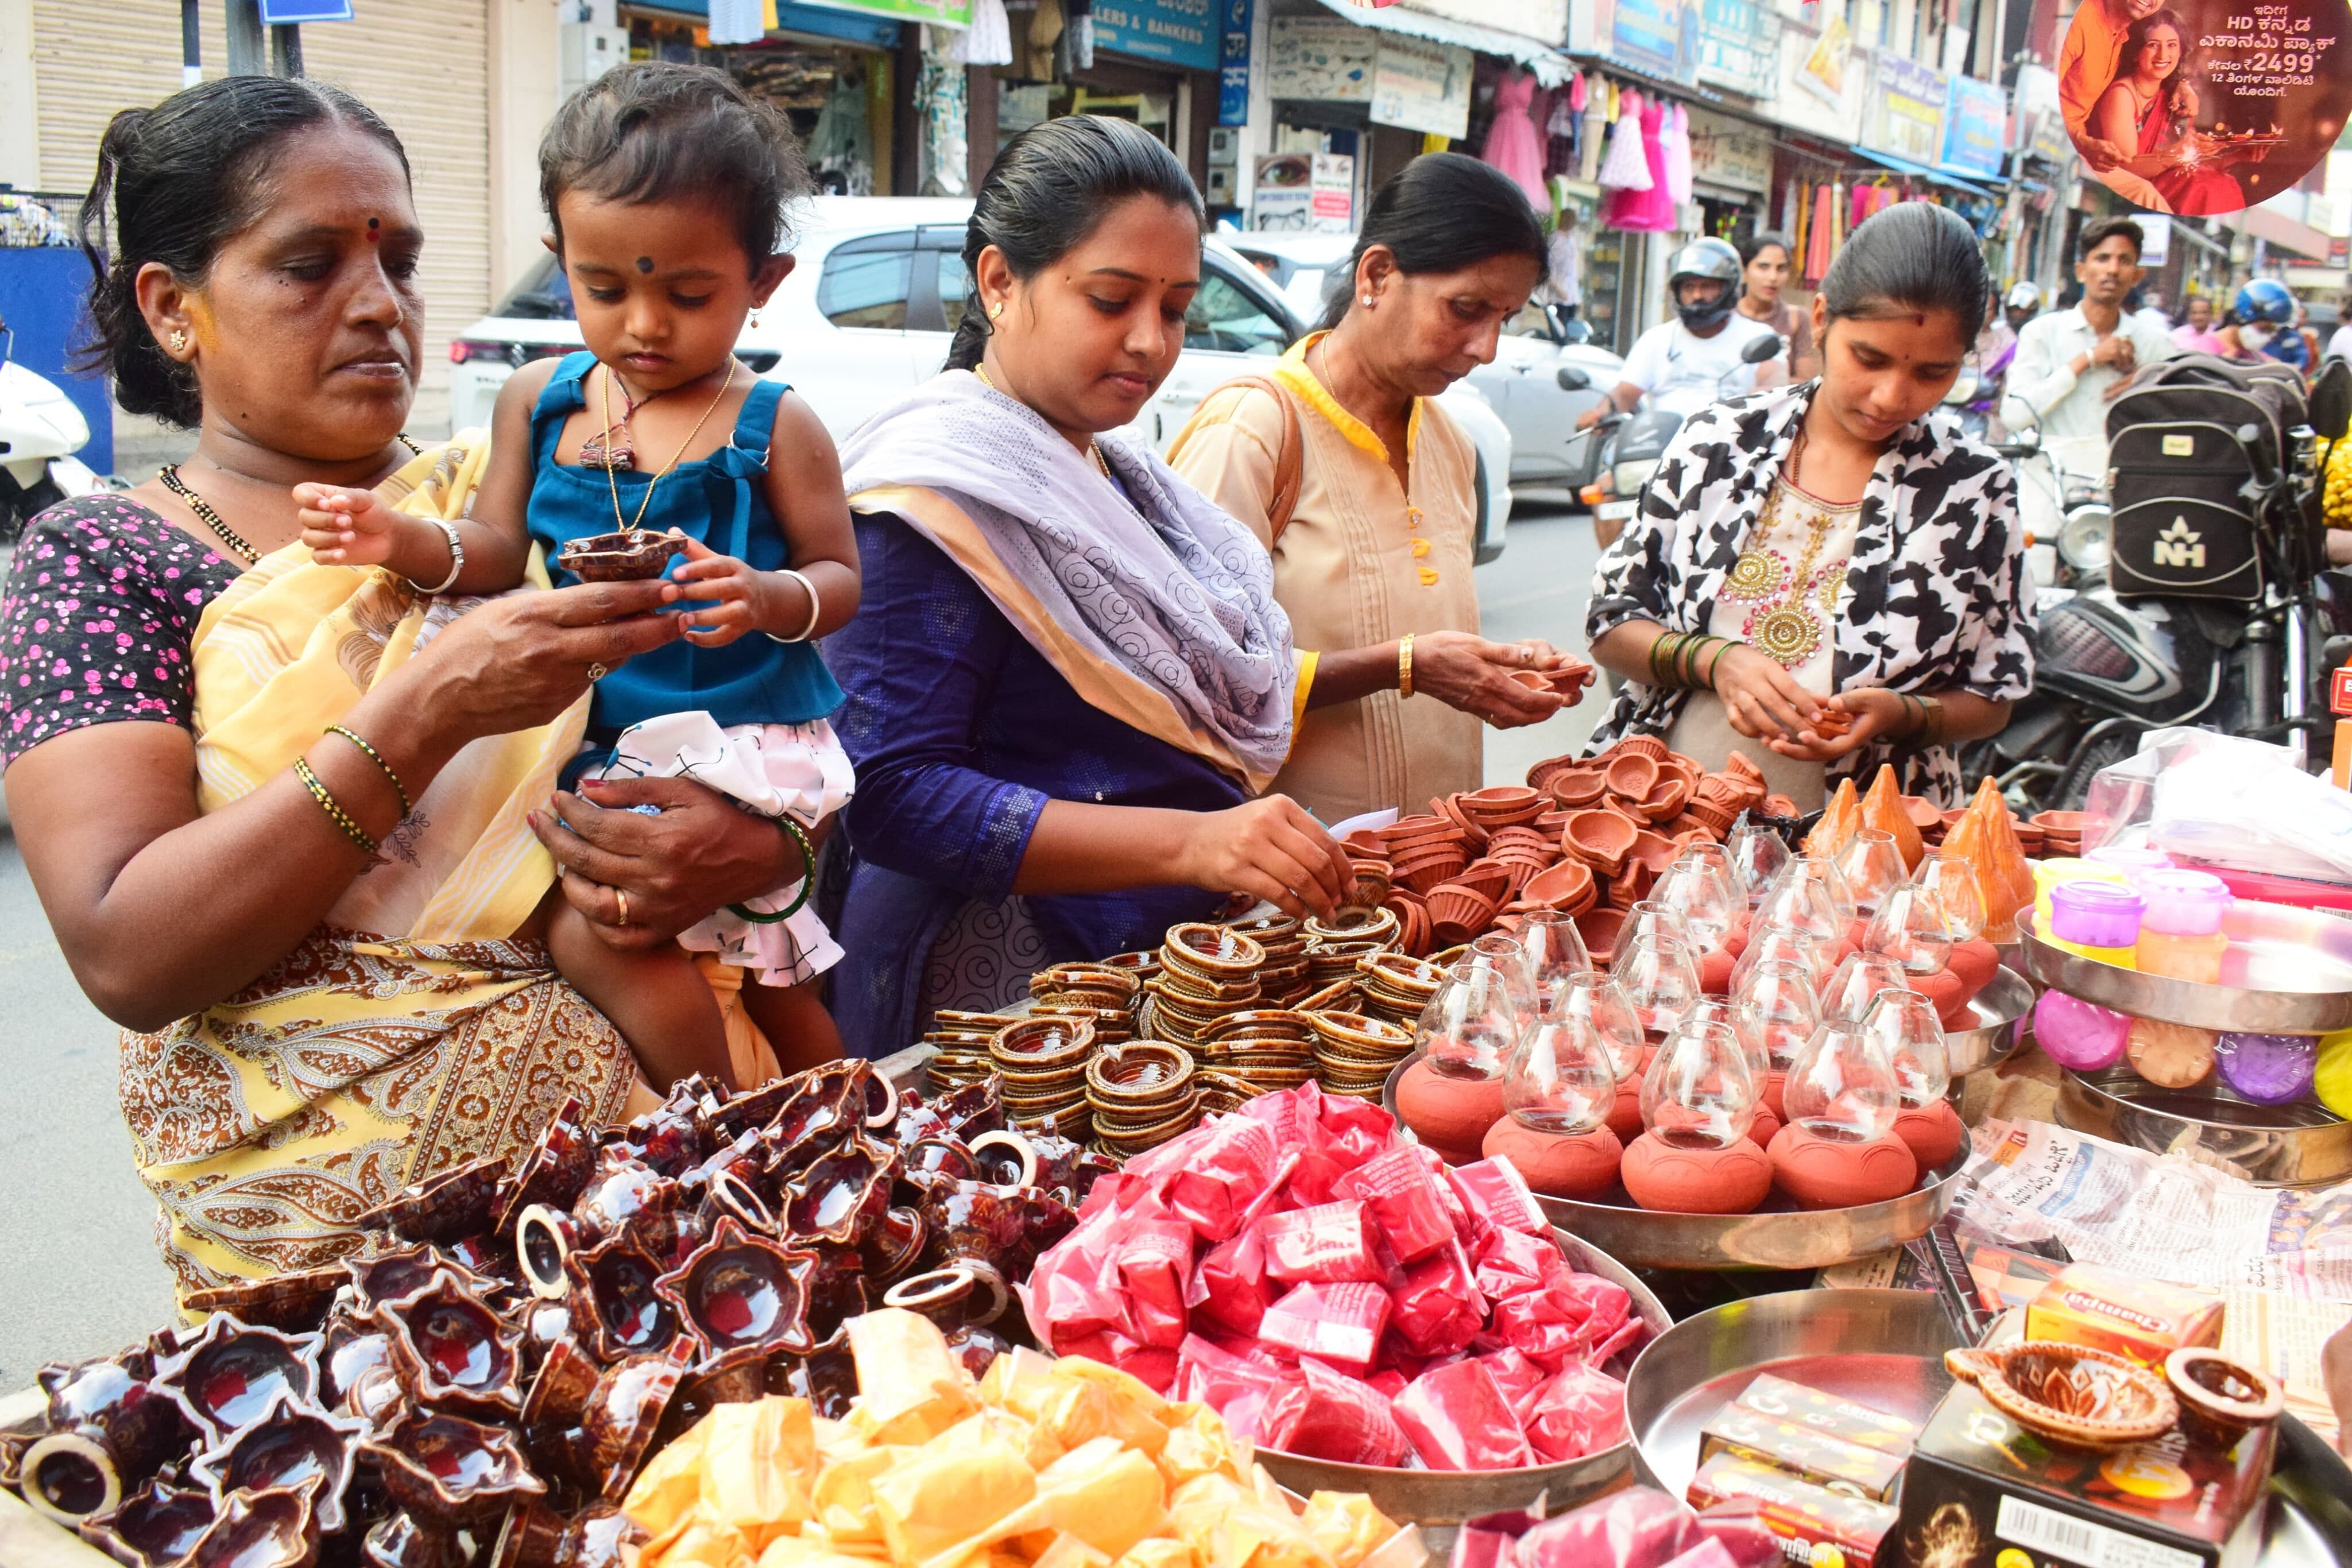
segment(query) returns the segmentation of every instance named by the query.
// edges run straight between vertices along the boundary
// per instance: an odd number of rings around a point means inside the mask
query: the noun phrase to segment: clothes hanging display
[[[920,193],[926,195],[961,196],[969,190],[969,146],[967,139],[968,78],[963,67],[950,58],[950,43],[926,27],[915,93],[922,129]]]
[[[1619,135],[1632,139],[1638,126],[1638,145],[1649,177],[1647,184],[1639,188],[1627,186],[1613,194],[1608,222],[1612,227],[1636,232],[1666,233],[1676,228],[1676,206],[1667,187],[1666,154],[1662,139],[1665,107],[1656,99],[1643,99],[1637,114],[1628,112],[1621,121]]]
[[[1672,201],[1677,207],[1688,204],[1692,200],[1694,176],[1692,152],[1688,131],[1689,111],[1685,106],[1677,104],[1668,107],[1671,122],[1662,127],[1662,141],[1665,154],[1666,187]]]
[[[874,156],[864,77],[854,69],[837,72],[805,146],[805,157],[825,190],[841,195],[869,196],[874,192]]]
[[[1606,84],[1595,77],[1578,78],[1578,84],[1587,89],[1580,116],[1580,135],[1576,176],[1587,183],[1597,183],[1606,133],[1608,93]]]
[[[1556,301],[1573,308],[1581,304],[1581,276],[1583,261],[1583,233],[1575,210],[1567,204],[1562,180],[1552,181],[1553,231],[1548,242],[1546,281]]]
[[[1833,185],[1825,183],[1815,188],[1811,203],[1812,220],[1806,247],[1805,276],[1817,280],[1825,276],[1833,252],[1832,235],[1835,214],[1835,193]]]
[[[1483,160],[1510,176],[1527,194],[1531,205],[1548,206],[1549,197],[1544,185],[1544,153],[1528,110],[1538,85],[1533,76],[1515,69],[1507,72],[1496,83],[1494,118],[1481,154]]]
[[[1003,0],[973,0],[970,27],[957,37],[950,56],[968,67],[1011,65],[1013,57],[1009,22]]]
[[[1619,96],[1612,87],[1612,95],[1622,108],[1631,105],[1633,112],[1622,112],[1614,118],[1602,163],[1598,172],[1598,183],[1605,191],[1647,191],[1654,180],[1643,148],[1640,129],[1639,93],[1629,90]]]

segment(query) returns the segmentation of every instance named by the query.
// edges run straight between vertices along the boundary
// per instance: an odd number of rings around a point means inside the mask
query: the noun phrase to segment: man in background
[[[2032,320],[2022,331],[2006,384],[2001,415],[2012,431],[2037,423],[2045,447],[2060,442],[2099,442],[2099,456],[2089,473],[2104,466],[2105,406],[2139,366],[2170,357],[2175,350],[2168,333],[2124,310],[2123,301],[2140,278],[2141,230],[2130,219],[2116,218],[2085,224],[2080,237],[2080,256],[2074,271],[2084,290],[2081,304]]]

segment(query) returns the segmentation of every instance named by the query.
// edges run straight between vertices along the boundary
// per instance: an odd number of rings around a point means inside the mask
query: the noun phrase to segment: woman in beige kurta
[[[1470,440],[1432,399],[1496,351],[1496,338],[1543,275],[1544,238],[1522,193],[1494,168],[1457,154],[1417,158],[1376,193],[1326,327],[1293,346],[1263,380],[1224,387],[1205,399],[1168,455],[1172,467],[1256,533],[1274,555],[1276,596],[1290,617],[1306,711],[1287,763],[1272,785],[1331,822],[1385,807],[1424,810],[1432,797],[1482,786],[1482,723],[1506,727],[1541,721],[1575,699],[1513,683],[1516,670],[1550,671],[1567,662],[1545,642],[1497,644],[1481,639],[1473,570],[1476,457]],[[1299,475],[1297,498],[1278,528],[1284,444],[1295,420]]]

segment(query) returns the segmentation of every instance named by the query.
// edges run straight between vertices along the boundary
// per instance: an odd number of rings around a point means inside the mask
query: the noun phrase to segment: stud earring
[[[173,352],[177,353],[184,352],[188,342],[187,335],[184,329],[173,329],[170,336],[170,347]]]
[[[998,320],[1002,316],[1005,308],[1004,302],[999,301],[989,308],[988,314],[989,319],[992,322]]]
[[[1370,294],[1361,297],[1361,304],[1368,308],[1372,307],[1375,303],[1375,297]]]

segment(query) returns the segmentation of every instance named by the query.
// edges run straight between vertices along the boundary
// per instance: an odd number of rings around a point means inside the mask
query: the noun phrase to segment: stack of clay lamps
[[[1052,967],[1031,976],[1032,1016],[1055,1016],[1086,1021],[1092,1025],[1096,1043],[1100,1047],[1136,1038],[1136,1009],[1141,994],[1141,982],[1134,971],[1101,964],[1070,963]]]
[[[934,1082],[947,1085],[976,1084],[983,1082],[997,1070],[990,1051],[994,1037],[1006,1022],[1001,1015],[943,1009],[934,1015],[931,1030],[920,1037],[922,1043],[936,1047],[937,1051],[926,1067]]]
[[[1097,1051],[1086,1066],[1085,1093],[1091,1111],[1096,1142],[1104,1154],[1123,1160],[1159,1145],[1191,1129],[1199,1120],[1201,1107],[1194,1059],[1185,1049],[1158,1040],[1136,1040]]]
[[[1202,1109],[1213,1111],[1230,1109],[1259,1093],[1297,1086],[1315,1075],[1314,1049],[1316,1038],[1310,1015],[1292,1009],[1259,1009],[1230,1016],[1211,1026],[1194,1054],[1202,1069]],[[1215,1102],[1232,1098],[1234,1106]]]
[[[1255,977],[1260,988],[1260,1006],[1292,1007],[1303,1000],[1317,987],[1310,964],[1310,937],[1295,917],[1276,913],[1234,922],[1230,928],[1255,941],[1265,950],[1265,959]]]
[[[1092,1135],[1091,1114],[1087,1103],[1087,1066],[1097,1046],[1092,1025],[1087,1020],[1049,1016],[1022,1018],[1001,1027],[992,1042],[991,1054],[998,1078],[1000,1100],[1014,1126],[1025,1132],[1046,1132],[1083,1144]]]
[[[1378,1103],[1391,1069],[1412,1053],[1415,1031],[1410,1027],[1362,1014],[1342,1011],[1319,1011],[1307,1014],[1317,1038],[1315,1054],[1320,1085],[1327,1092]]]
[[[1161,974],[1145,986],[1150,1000],[1146,1009],[1144,1033],[1150,1038],[1190,1047],[1199,1045],[1206,1027],[1234,1013],[1255,1009],[1265,1005],[1256,975],[1265,963],[1265,950],[1254,939],[1229,926],[1193,921],[1170,927],[1160,949]]]
[[[2036,814],[2027,825],[2039,830],[2042,835],[2042,854],[2048,858],[2079,858],[2083,850],[2082,840],[2086,816],[2082,812],[2050,810]]]
[[[1444,968],[1426,959],[1398,953],[1373,956],[1362,962],[1357,990],[1363,1014],[1410,1030],[1447,978]]]
[[[1306,956],[1308,994],[1318,996],[1342,982],[1353,982],[1361,960],[1398,946],[1404,921],[1394,908],[1349,905],[1337,912],[1329,922],[1310,916],[1306,925]]]
[[[1425,898],[1435,887],[1462,872],[1469,864],[1468,831],[1460,824],[1442,816],[1406,817],[1379,831],[1389,851],[1392,889],[1403,889]]]

